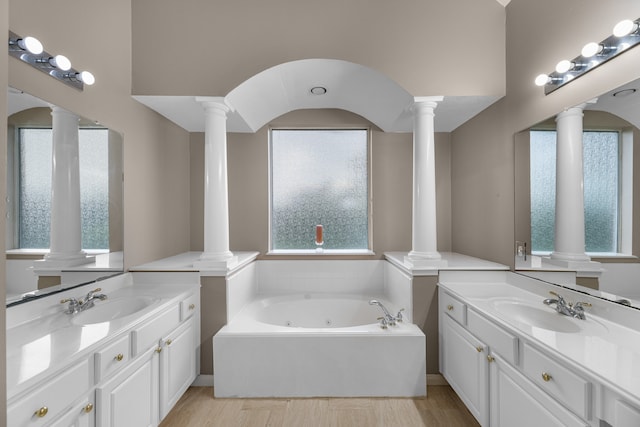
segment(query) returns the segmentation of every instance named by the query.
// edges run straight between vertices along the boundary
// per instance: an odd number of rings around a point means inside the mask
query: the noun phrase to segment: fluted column
[[[584,205],[583,174],[583,111],[586,104],[570,108],[557,115],[556,170],[555,234],[554,251],[551,255],[552,260],[572,262],[581,262],[590,261],[590,257],[585,254],[585,246]]]
[[[71,266],[87,263],[94,261],[94,257],[87,257],[81,246],[81,213],[79,167],[79,116],[54,105],[52,109],[52,180],[51,203],[50,242],[50,253],[45,256],[45,263]]]
[[[195,265],[201,267],[224,267],[238,260],[229,249],[228,181],[227,172],[227,158],[226,121],[229,108],[222,97],[197,97],[197,101],[202,104],[205,114],[205,170],[204,211],[204,251]]]
[[[440,263],[441,256],[437,249],[436,193],[435,162],[434,110],[443,97],[421,97],[415,99],[413,107],[414,134],[413,139],[413,198],[412,221],[412,249],[406,260],[413,265]]]

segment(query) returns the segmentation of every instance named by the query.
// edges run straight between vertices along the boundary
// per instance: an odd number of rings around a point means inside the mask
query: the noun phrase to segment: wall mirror
[[[7,304],[19,303],[123,272],[123,139],[121,133],[78,115],[80,183],[82,250],[94,260],[85,264],[42,269],[34,266],[49,250],[51,191],[52,143],[52,111],[53,105],[16,88],[8,88],[7,183],[5,194],[7,204],[5,237],[6,241],[6,284]]]
[[[583,121],[584,139],[585,242],[587,255],[593,260],[601,262],[599,274],[585,274],[577,279],[578,285],[570,284],[573,279],[570,274],[545,264],[543,256],[553,250],[555,202],[555,160],[546,164],[546,171],[541,172],[540,159],[549,159],[548,155],[540,155],[545,150],[555,158],[555,117],[550,118],[516,134],[515,139],[515,271],[640,309],[640,249],[640,78],[601,95],[585,108]]]

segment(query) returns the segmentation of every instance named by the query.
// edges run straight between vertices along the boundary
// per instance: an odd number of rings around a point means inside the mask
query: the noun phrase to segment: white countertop
[[[407,263],[405,259],[408,255],[408,252],[385,252],[385,257],[388,261],[410,274],[414,276],[437,276],[439,271],[472,270],[508,270],[511,268],[505,265],[462,254],[451,252],[440,252],[441,258],[440,262],[435,262],[430,266],[414,266]]]
[[[441,278],[440,286],[462,299],[470,306],[505,328],[515,332],[560,358],[569,361],[572,366],[577,367],[598,379],[612,389],[622,394],[636,405],[640,404],[640,311],[596,298],[510,273],[504,273],[504,279],[500,280],[500,276],[488,276],[488,280],[484,281],[477,276],[470,281],[459,280],[453,275]],[[586,320],[575,319],[557,314],[554,309],[543,304],[542,300],[551,297],[548,290],[553,290],[565,297],[566,301],[586,301],[594,306],[586,309]],[[506,313],[500,309],[500,304],[506,301],[514,303],[523,311],[529,307],[548,311],[553,315],[562,316],[552,321],[566,332],[532,326],[525,316],[516,312]],[[574,330],[572,322],[579,322]]]
[[[183,253],[130,268],[131,272],[158,272],[163,271],[186,272],[199,272],[201,276],[224,276],[235,272],[256,259],[260,252],[234,252],[234,256],[237,257],[237,261],[228,266],[215,268],[215,267],[206,268],[198,267],[194,265],[199,259],[203,252],[197,252],[193,251]]]
[[[7,397],[11,398],[46,376],[71,363],[75,359],[89,353],[106,340],[142,322],[192,293],[200,283],[187,283],[139,284],[134,282],[131,274],[125,274],[113,279],[109,279],[16,306],[7,308],[6,360],[7,372]],[[71,322],[72,315],[65,314],[66,304],[61,304],[60,299],[70,297],[81,297],[98,286],[102,288],[101,292],[109,297],[104,303],[119,298],[129,298],[137,296],[148,296],[153,299],[152,303],[133,315],[105,322],[85,325],[76,325]],[[101,301],[95,302],[97,308]]]

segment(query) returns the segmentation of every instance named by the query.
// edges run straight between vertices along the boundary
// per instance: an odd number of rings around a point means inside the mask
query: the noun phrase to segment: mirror
[[[7,184],[5,195],[7,204],[6,221],[6,285],[7,304],[15,304],[123,272],[123,138],[119,132],[104,127],[94,121],[80,117],[78,122],[79,144],[79,169],[82,241],[82,250],[88,257],[85,262],[77,265],[70,263],[55,265],[39,263],[48,252],[51,221],[52,111],[53,105],[18,89],[8,87]]]
[[[593,261],[600,261],[602,270],[598,276],[575,278],[575,274],[566,272],[547,264],[541,253],[531,254],[532,230],[532,220],[531,197],[531,161],[530,143],[535,137],[531,136],[531,130],[555,130],[555,117],[550,118],[515,135],[515,243],[514,247],[516,272],[614,301],[640,309],[640,265],[639,260],[640,224],[637,211],[640,199],[640,78],[601,95],[596,102],[585,107],[583,122],[585,131],[590,130],[601,131],[620,130],[619,150],[613,157],[618,160],[612,175],[617,178],[618,200],[613,201],[618,211],[610,215],[615,223],[614,240],[614,251],[624,254],[614,257],[605,255],[596,250],[587,253]],[[549,220],[544,220],[553,236],[553,219],[551,214]],[[536,223],[534,218],[534,237],[540,228],[540,222]],[[603,157],[594,160],[605,170]],[[590,251],[590,238],[587,232],[586,241],[587,251]],[[601,209],[608,214],[615,208]],[[585,172],[587,169],[587,157],[585,153]],[[585,194],[588,185],[585,177]],[[554,210],[552,201],[549,209]],[[585,151],[587,146],[587,138],[585,138]],[[585,214],[585,224],[589,220]],[[536,247],[544,246],[537,242]]]

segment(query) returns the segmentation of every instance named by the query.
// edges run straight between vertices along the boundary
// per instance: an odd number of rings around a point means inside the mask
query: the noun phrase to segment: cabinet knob
[[[194,310],[196,306],[194,305],[196,304],[191,304],[188,306],[189,310]]]
[[[160,347],[157,347],[155,351],[158,353],[161,353],[162,351],[162,347],[158,346]]]
[[[477,352],[483,352],[484,348],[481,346],[477,346],[476,348]]]
[[[166,341],[166,345],[170,345],[172,344],[172,340],[171,339],[167,339]]]
[[[448,305],[447,308],[448,311],[452,311],[454,308],[454,306],[452,305]]]
[[[36,411],[35,410],[35,415],[36,415],[41,418],[47,415],[48,411],[48,407],[44,406],[42,407]]]
[[[118,355],[113,358],[118,361],[122,361],[124,357],[125,356],[121,353],[118,354]]]
[[[542,376],[542,378],[545,382],[549,382],[552,378],[553,377],[549,374],[545,372],[543,372],[541,376]]]
[[[84,408],[84,412],[86,413],[90,413],[93,409],[94,405],[92,403],[88,403]]]
[[[487,359],[489,363],[491,363],[495,361],[495,358],[491,355],[487,355]]]

